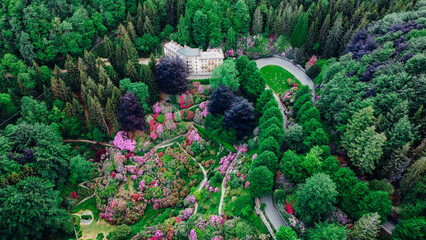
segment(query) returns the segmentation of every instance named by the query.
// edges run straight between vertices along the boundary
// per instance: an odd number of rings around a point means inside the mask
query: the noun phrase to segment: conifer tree
[[[333,25],[333,26],[329,32],[329,34],[327,37],[324,53],[324,56],[327,58],[333,57],[337,55],[342,39],[342,14],[339,14],[336,19]]]
[[[88,76],[88,77],[92,78],[95,82],[98,82],[98,73],[96,65],[96,61],[94,56],[92,53],[85,51],[84,54],[84,63],[86,67],[86,72]]]
[[[67,59],[65,63],[65,67],[67,71],[67,73],[66,78],[68,87],[70,87],[71,91],[76,92],[80,91],[81,89],[80,74],[79,70],[77,66],[70,55],[67,55]]]
[[[138,69],[135,66],[139,64],[133,62],[129,60],[126,65],[126,77],[128,77],[132,82],[136,82],[139,81]]]
[[[253,34],[257,35],[258,34],[262,33],[263,25],[263,18],[262,13],[260,9],[260,7],[257,7],[254,13],[252,26],[252,30]]]
[[[123,55],[123,60],[125,60],[124,64],[128,63],[127,62],[127,61],[138,62],[138,55],[137,51],[132,42],[128,34],[125,34],[123,38],[122,39],[122,51],[125,55],[124,57]]]
[[[324,49],[330,27],[331,22],[330,17],[331,19],[330,14],[328,14],[325,19],[320,30],[318,41],[319,41],[321,49]]]
[[[109,130],[106,122],[104,116],[103,109],[97,97],[88,96],[88,108],[90,112],[90,120],[93,125],[101,130],[105,133],[109,134]]]
[[[114,48],[113,44],[110,39],[106,36],[104,36],[103,49],[103,56],[111,61],[112,61],[111,58],[113,57],[114,53]]]
[[[377,213],[368,213],[360,218],[359,220],[355,222],[353,230],[349,233],[349,236],[348,236],[350,240],[376,240],[380,230],[380,223],[381,223],[379,214]]]
[[[403,176],[400,182],[401,189],[405,192],[406,191],[410,189],[421,179],[424,174],[426,170],[426,157],[424,156],[423,156],[412,164],[408,169],[406,173]]]
[[[150,34],[154,36],[155,36],[155,29],[149,17],[147,16],[146,15],[144,24],[143,29],[143,33],[146,34]]]
[[[248,32],[250,28],[250,23],[251,19],[248,8],[244,1],[245,0],[238,0],[238,1],[235,5],[235,10],[234,14],[233,23],[234,28],[238,33],[242,33],[244,34]]]
[[[177,42],[182,45],[185,45],[189,43],[190,41],[190,34],[189,29],[184,16],[181,16],[179,20],[179,23],[177,27],[178,30],[177,35]]]
[[[69,97],[69,90],[64,81],[60,72],[61,70],[58,68],[60,67],[55,66],[55,73],[57,73],[57,75],[56,77],[52,77],[51,80],[52,91],[55,98],[61,100],[65,102],[68,101]]]
[[[157,61],[156,56],[152,53],[151,52],[150,59],[148,65],[153,75],[156,76],[157,72]]]
[[[177,4],[178,4],[177,0],[166,0],[166,4],[165,2],[166,8],[166,15],[167,13],[166,23],[172,25],[172,26],[176,26],[177,20],[178,20],[177,15]]]
[[[137,20],[136,25],[136,29],[139,37],[141,37],[144,33],[144,24],[143,19],[142,17],[138,17]]]
[[[302,46],[305,43],[308,31],[308,14],[306,13],[304,14],[299,16],[299,18],[293,30],[290,38],[290,42],[293,47],[297,47],[298,48]]]
[[[185,13],[185,4],[186,0],[177,0],[177,12],[176,21],[180,19],[182,15],[183,17]]]
[[[134,26],[132,22],[128,22],[126,29],[128,34],[129,34],[129,36],[133,43],[136,42],[137,36]]]
[[[410,149],[410,143],[408,143],[404,146],[394,151],[390,156],[390,158],[384,166],[382,172],[381,170],[381,175],[386,177],[392,182],[398,181],[401,177],[402,174],[407,168],[409,164],[411,159],[408,156]]]
[[[201,12],[203,11],[198,10],[195,14],[193,23],[194,33],[194,41],[196,45],[205,48],[207,45],[208,24],[207,17],[206,15]]]
[[[159,101],[160,98],[159,93],[159,89],[156,80],[155,75],[154,75],[149,67],[150,66],[143,65],[141,68],[141,75],[144,82],[148,87],[150,104],[154,104],[155,102]]]

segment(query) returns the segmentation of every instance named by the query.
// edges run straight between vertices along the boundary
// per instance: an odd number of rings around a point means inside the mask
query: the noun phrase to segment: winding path
[[[314,84],[312,80],[308,77],[302,69],[295,65],[291,62],[282,58],[276,57],[269,58],[264,58],[256,60],[257,65],[259,69],[265,66],[270,65],[274,65],[279,66],[290,72],[292,74],[304,85],[308,85],[312,92],[313,97],[312,99],[314,102],[315,93]],[[288,224],[277,209],[273,199],[273,195],[271,193],[270,195],[261,197],[260,200],[264,203],[266,203],[265,212],[267,217],[270,221],[277,232],[281,226],[288,226]],[[287,128],[287,117],[284,111],[285,108],[277,94],[272,90],[275,98],[278,103],[282,113],[284,120],[284,128]],[[265,225],[269,225],[269,223],[265,222],[264,221]],[[269,88],[269,86],[266,87]]]
[[[238,151],[232,162],[229,166],[226,172],[224,177],[223,178],[221,188],[222,186],[221,193],[221,197],[218,209],[218,214],[219,216],[222,212],[222,209],[224,198],[226,192],[226,188],[227,176],[228,176],[230,171],[231,171],[233,166],[235,162],[238,158],[239,154],[239,151]]]
[[[204,184],[207,180],[207,172],[203,166],[193,157],[189,154],[187,152],[179,143],[177,143],[179,146],[184,152],[186,154],[192,158],[194,162],[195,161],[198,164],[201,169],[203,173],[204,177],[197,190],[200,192]],[[197,201],[194,205],[194,207],[195,209],[193,214],[196,214],[198,209],[198,203]]]

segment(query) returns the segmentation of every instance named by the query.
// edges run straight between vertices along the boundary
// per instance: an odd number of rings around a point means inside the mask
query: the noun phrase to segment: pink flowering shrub
[[[186,208],[183,212],[183,220],[187,220],[190,216],[191,214],[192,216],[193,210],[192,208]]]
[[[198,239],[195,229],[192,229],[190,232],[189,236],[189,240],[197,240]]]
[[[136,145],[136,141],[132,139],[128,139],[127,134],[127,133],[123,131],[119,131],[114,138],[113,143],[116,147],[122,150],[126,150],[132,152],[134,151]]]
[[[209,221],[212,226],[221,225],[223,222],[223,218],[221,216],[217,215],[212,215],[209,217]]]
[[[310,66],[314,65],[317,61],[317,58],[314,54],[307,63],[306,66],[306,70],[308,70]]]
[[[249,180],[248,182],[247,180],[245,183],[245,187],[247,190],[250,184]]]
[[[255,160],[257,158],[258,154],[256,153],[252,156],[252,160]]]
[[[153,106],[153,113],[155,114],[159,114],[161,112],[161,108],[159,102],[156,102]]]

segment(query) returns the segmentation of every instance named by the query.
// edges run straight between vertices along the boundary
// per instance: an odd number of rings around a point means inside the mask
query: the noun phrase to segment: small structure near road
[[[205,51],[203,51],[198,48],[193,48],[186,46],[182,46],[176,42],[172,41],[165,43],[163,47],[165,57],[176,57],[182,59],[187,65],[189,69],[190,74],[190,78],[195,79],[208,78],[213,70],[216,66],[220,66],[223,62],[224,58],[224,54],[221,48],[208,49]]]

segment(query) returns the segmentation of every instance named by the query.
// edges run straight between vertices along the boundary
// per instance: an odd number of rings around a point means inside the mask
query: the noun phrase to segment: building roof
[[[196,57],[200,56],[200,49],[196,48],[184,47],[176,51],[179,53],[185,56],[190,57]]]

